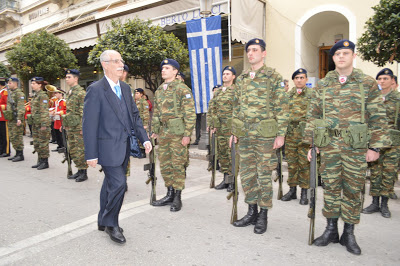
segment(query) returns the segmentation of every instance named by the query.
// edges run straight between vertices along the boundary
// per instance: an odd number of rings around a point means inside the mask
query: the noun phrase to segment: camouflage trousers
[[[301,142],[302,138],[299,131],[295,129],[294,131],[287,135],[285,141],[286,157],[288,164],[288,178],[287,182],[290,187],[294,187],[298,185],[302,188],[309,189],[309,170],[310,164],[307,158],[307,154],[310,146]]]
[[[371,172],[370,183],[371,181],[370,192],[370,196],[384,196],[389,197],[389,194],[394,191],[394,182],[396,182],[398,165],[400,157],[399,153],[400,151],[400,146],[395,146],[389,149],[382,149],[380,152],[380,156],[378,160],[370,163],[371,167],[370,168]]]
[[[258,204],[261,208],[268,209],[272,208],[272,201],[273,193],[271,176],[272,172],[277,166],[277,159],[276,152],[273,148],[274,138],[268,138],[253,136],[249,137],[241,137],[239,143],[240,165],[240,177],[245,196],[245,202],[248,204]]]
[[[23,136],[24,128],[25,124],[24,121],[20,121],[22,122],[20,126],[17,126],[16,122],[13,121],[8,123],[10,135],[10,141],[12,144],[13,148],[17,151],[21,151],[24,149]]]
[[[218,154],[218,158],[220,165],[222,173],[226,173],[229,175],[233,174],[232,173],[232,169],[231,150],[229,147],[229,142],[231,134],[229,129],[227,128],[222,127],[217,129],[216,134],[217,138]]]
[[[327,218],[337,218],[341,217],[344,222],[351,224],[358,224],[360,220],[361,202],[361,191],[365,182],[365,175],[367,167],[366,156],[367,149],[352,149],[349,145],[344,143],[342,137],[332,137],[331,143],[327,146],[319,149],[321,156],[321,168],[320,166],[322,180],[325,184],[324,195],[324,205],[322,213]]]
[[[46,127],[46,129],[44,130],[40,130],[41,126],[42,125],[38,124],[32,126],[32,133],[34,148],[40,158],[48,158],[49,156],[49,148],[50,130],[51,130],[50,126]]]
[[[78,169],[79,170],[85,169],[89,168],[84,157],[84,146],[83,137],[80,133],[80,131],[72,130],[71,129],[67,131],[68,141],[68,146],[71,158],[75,164],[75,165]]]
[[[158,156],[160,163],[160,170],[165,183],[166,187],[172,186],[175,190],[183,190],[185,186],[186,171],[186,167],[188,164],[188,146],[184,146],[181,144],[182,136],[178,136],[170,134],[160,134],[158,139],[159,141]]]

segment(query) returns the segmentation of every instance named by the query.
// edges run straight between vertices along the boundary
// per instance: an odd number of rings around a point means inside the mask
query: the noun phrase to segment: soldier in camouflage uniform
[[[212,109],[213,107],[213,129],[216,133],[218,150],[218,159],[220,163],[220,168],[225,177],[220,184],[214,188],[218,190],[225,189],[229,192],[233,191],[234,186],[232,171],[232,162],[229,141],[231,135],[232,121],[232,109],[234,94],[237,86],[233,84],[233,82],[236,76],[236,72],[234,68],[230,66],[227,66],[223,69],[222,78],[224,82],[222,88],[217,91],[214,95]]]
[[[310,101],[311,93],[311,89],[306,87],[307,77],[307,69],[301,68],[293,72],[292,79],[296,85],[292,90],[288,92],[289,96],[289,125],[287,131],[285,144],[286,148],[286,157],[288,164],[288,179],[287,181],[290,188],[289,192],[284,195],[281,199],[283,201],[289,201],[293,199],[297,199],[297,186],[301,186],[301,192],[300,205],[308,205],[307,190],[309,187],[309,163],[307,159],[307,153],[309,149],[309,145],[302,143],[302,133],[300,127],[300,122],[305,122],[305,118]]]
[[[39,170],[49,168],[48,160],[49,154],[49,150],[50,126],[51,123],[48,108],[49,110],[49,98],[47,93],[43,89],[48,83],[41,77],[35,77],[31,79],[31,87],[35,93],[31,102],[32,113],[31,115],[33,123],[32,128],[33,141],[35,150],[38,154],[38,163],[32,166],[32,168],[36,168]]]
[[[80,72],[75,69],[70,69],[66,71],[66,82],[70,89],[66,96],[66,101],[67,111],[66,115],[63,115],[63,125],[68,133],[68,144],[71,158],[78,169],[78,172],[68,177],[68,179],[75,179],[76,182],[82,182],[88,179],[87,172],[88,166],[84,157],[84,146],[82,132],[82,121],[84,101],[86,94],[85,90],[78,84]]]
[[[194,103],[191,91],[184,83],[175,78],[179,70],[179,66],[178,62],[172,59],[164,59],[161,64],[161,74],[164,81],[155,93],[154,110],[152,121],[153,138],[158,138],[159,142],[159,156],[161,172],[166,186],[168,188],[167,195],[162,199],[153,202],[153,206],[163,206],[171,204],[170,211],[175,212],[180,210],[182,206],[181,197],[181,193],[185,186],[186,168],[188,161],[187,151],[196,118]]]
[[[23,135],[23,130],[25,123],[24,119],[25,111],[25,96],[21,89],[18,87],[19,83],[18,78],[10,78],[8,82],[8,88],[9,94],[7,100],[8,100],[7,107],[7,112],[10,117],[9,122],[10,140],[13,146],[16,151],[16,155],[7,159],[13,162],[24,161],[23,148],[24,150]]]
[[[399,160],[400,147],[398,142],[393,142],[391,148],[381,149],[380,152],[380,156],[378,160],[374,162],[371,162],[371,175],[370,179],[371,183],[370,190],[370,194],[373,199],[372,204],[362,210],[363,213],[368,214],[374,213],[380,211],[382,216],[386,218],[391,218],[391,213],[388,207],[388,202],[390,194],[394,188],[394,183],[396,179]],[[381,88],[381,93],[383,97],[383,102],[385,107],[390,130],[398,130],[400,101],[400,93],[392,88],[393,73],[392,70],[385,68],[378,73],[376,78]],[[382,200],[381,204],[379,207],[380,196]]]
[[[239,140],[240,170],[240,177],[245,196],[245,202],[249,205],[248,212],[243,218],[233,223],[237,228],[255,224],[254,233],[261,234],[267,230],[267,219],[268,209],[272,208],[272,198],[273,194],[271,176],[272,172],[277,166],[276,150],[283,145],[288,123],[287,104],[287,99],[281,75],[272,68],[266,66],[263,62],[266,55],[265,42],[260,39],[252,39],[245,46],[251,68],[244,71],[237,79],[233,106],[232,133],[231,142]],[[261,209],[258,214],[258,205]]]
[[[149,120],[150,120],[149,105],[147,101],[144,96],[144,90],[140,88],[136,88],[138,89],[135,89],[135,94],[134,96],[136,105],[139,111],[140,117],[142,121],[144,129],[145,129],[148,134]],[[139,142],[142,153],[143,158],[147,158],[146,157],[145,151],[143,145]]]
[[[353,67],[353,61],[356,56],[354,52],[355,44],[347,40],[343,40],[336,43],[330,50],[336,69],[328,73],[324,79],[320,80],[312,94],[310,107],[307,115],[308,123],[307,129],[314,129],[314,141],[321,155],[321,165],[320,169],[322,178],[325,185],[323,214],[327,219],[327,227],[323,234],[314,241],[315,246],[325,246],[331,243],[341,243],[350,253],[358,255],[362,253],[354,235],[354,225],[360,223],[361,191],[364,185],[367,162],[374,161],[379,158],[379,149],[389,145],[391,141],[383,134],[387,126],[386,114],[376,82],[372,77],[366,75],[360,70]],[[345,222],[343,233],[339,241],[339,236],[337,224],[339,216]],[[304,141],[310,143],[309,133]],[[308,154],[309,161],[311,158],[311,149]]]

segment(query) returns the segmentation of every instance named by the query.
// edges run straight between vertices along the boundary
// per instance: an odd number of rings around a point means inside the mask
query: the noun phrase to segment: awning
[[[70,31],[64,32],[60,34],[56,34],[59,38],[63,39],[69,45],[70,49],[76,49],[95,45],[96,43],[97,35],[96,24],[94,23],[81,27],[80,27]]]
[[[245,43],[254,38],[264,38],[264,28],[265,24],[264,17],[264,3],[258,0],[235,0],[231,1],[231,5],[232,15],[231,19],[232,31],[232,40],[236,40],[239,42]]]

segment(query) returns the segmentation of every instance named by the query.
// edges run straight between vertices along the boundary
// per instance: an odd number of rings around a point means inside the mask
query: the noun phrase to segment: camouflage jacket
[[[20,120],[22,121],[24,120],[25,110],[25,96],[21,89],[19,88],[18,88],[14,90],[8,89],[9,92],[7,100],[7,109],[16,112],[17,117],[16,118],[16,119],[14,117],[14,122],[18,122],[15,120]]]
[[[49,98],[47,93],[42,90],[39,90],[41,91],[35,93],[31,101],[31,110],[34,124],[36,125],[40,125],[42,127],[49,127],[51,123],[50,117],[49,114]]]
[[[215,119],[217,119],[221,121],[228,121],[232,119],[232,113],[234,96],[236,88],[236,87],[235,83],[231,86],[227,87],[223,87],[219,90],[216,93],[214,97],[215,100],[213,106],[214,109],[213,112]],[[218,128],[218,122],[217,125],[213,125]],[[228,126],[231,127],[230,123]],[[223,126],[222,124],[219,126]]]
[[[288,93],[288,105],[289,123],[289,127],[296,127],[298,123],[302,121],[306,121],[306,117],[308,108],[309,108],[312,90],[313,89],[311,89],[307,87],[302,88],[302,92],[299,94],[296,87],[293,87]]]
[[[207,119],[207,127],[214,128],[214,112],[213,114],[215,101],[215,95],[213,98],[209,100],[208,104]]]
[[[170,119],[182,117],[185,127],[184,136],[190,137],[194,128],[195,124],[196,116],[193,97],[190,89],[182,82],[175,80],[169,83],[164,83],[160,85],[155,94],[154,105],[154,111],[152,121],[152,129],[161,127],[159,126],[166,122]],[[177,114],[175,113],[174,102],[174,92],[176,95],[176,108]]]
[[[390,142],[385,133],[387,126],[386,112],[382,102],[381,95],[376,82],[373,78],[365,74],[359,69],[354,68],[350,76],[347,77],[347,81],[343,84],[339,83],[339,75],[337,71],[329,71],[325,78],[318,81],[316,88],[312,93],[310,107],[307,114],[308,125],[312,124],[314,120],[323,118],[323,91],[325,88],[325,115],[326,119],[331,129],[346,129],[350,126],[361,124],[361,95],[360,84],[362,83],[364,88],[365,108],[365,123],[367,123],[371,136],[369,143],[370,147],[379,148],[390,146]],[[309,143],[311,139],[304,141]]]
[[[258,123],[263,120],[274,118],[278,124],[278,136],[285,136],[288,124],[287,101],[287,96],[284,88],[282,85],[282,76],[272,68],[262,65],[264,66],[256,71],[253,80],[251,77],[251,69],[245,70],[237,79],[236,83],[237,89],[235,90],[233,104],[233,117],[247,123]],[[269,115],[268,112],[268,103],[269,105]]]
[[[399,118],[400,110],[398,112],[397,123],[397,128],[394,127],[395,122],[396,108],[396,104],[400,104],[400,94],[397,90],[393,90],[383,97],[383,102],[386,109],[386,114],[389,128],[392,129],[399,129],[400,120]],[[400,105],[399,107],[399,109],[400,109]]]
[[[66,102],[67,110],[66,116],[78,116],[77,120],[82,120],[83,113],[84,99],[86,95],[85,91],[80,85],[76,85],[76,86],[70,88],[69,92],[66,95],[66,99],[65,97]],[[79,123],[78,126],[74,127],[73,130],[82,130],[82,123]]]
[[[142,98],[138,99],[140,100],[136,100],[136,104],[139,111],[140,117],[142,121],[143,125],[148,127],[149,125],[150,116],[149,109],[149,105],[146,99]]]

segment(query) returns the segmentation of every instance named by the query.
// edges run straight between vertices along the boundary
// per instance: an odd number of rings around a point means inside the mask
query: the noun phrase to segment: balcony
[[[0,13],[1,13],[6,10],[11,10],[18,11],[18,1],[16,0],[1,0],[0,3]]]

